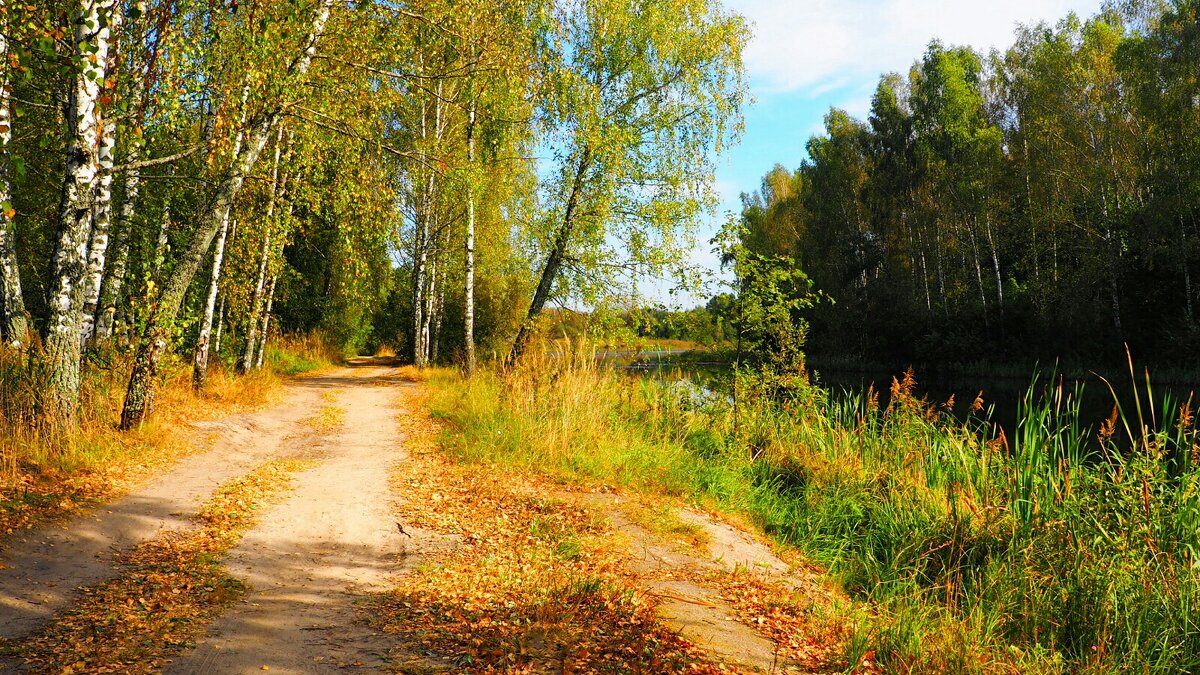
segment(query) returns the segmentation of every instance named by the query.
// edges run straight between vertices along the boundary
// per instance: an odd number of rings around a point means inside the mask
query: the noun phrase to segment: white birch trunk
[[[273,307],[273,303],[278,277],[272,276],[268,287],[266,308],[263,316],[261,337],[256,361],[254,367],[259,370],[263,369],[267,344],[269,337],[270,323]]]
[[[88,249],[87,267],[83,287],[83,302],[81,336],[82,345],[86,346],[92,339],[95,333],[95,318],[98,306],[108,250],[112,219],[112,189],[116,122],[106,120],[101,138],[95,200],[93,206],[93,220]]]
[[[110,24],[118,10],[116,0],[85,0],[76,19],[74,60],[77,68],[70,87],[66,121],[67,131],[66,166],[59,212],[59,225],[52,265],[51,287],[48,299],[50,312],[45,332],[46,354],[50,369],[50,383],[54,410],[60,418],[73,421],[77,405],[80,384],[83,287],[86,270],[100,151],[98,125],[100,118],[99,97],[111,41]]]
[[[422,332],[424,324],[424,288],[428,250],[427,245],[433,185],[432,171],[426,166],[423,170],[427,172],[423,188],[419,194],[420,203],[417,208],[414,226],[413,314],[412,336],[413,334],[412,357],[414,366],[422,369],[425,365],[425,344],[422,338]],[[424,148],[428,140],[427,119],[427,107],[424,99],[421,104],[420,121],[420,137]]]
[[[476,115],[475,102],[472,98],[468,112],[467,142],[468,150],[468,164],[471,170],[467,190],[467,227],[465,245],[465,257],[464,336],[466,352],[466,369],[468,376],[474,375],[476,367],[476,355],[474,331],[475,315],[474,294],[475,258],[475,199],[474,195],[475,163],[475,133]]]
[[[206,381],[209,357],[209,346],[217,297],[220,289],[220,279],[229,226],[227,218],[219,233],[213,256],[213,264],[210,285],[193,360],[193,386],[196,391],[203,391]]]
[[[169,202],[164,205],[158,236],[156,240],[155,252],[153,257],[151,273],[150,277],[156,287],[161,283],[163,268],[165,264],[168,245],[171,220],[171,207]]]
[[[225,306],[226,302],[226,298],[225,294],[221,294],[219,304],[219,309],[217,315],[217,322],[213,342],[212,353],[216,354],[219,359],[220,356],[224,324],[225,322],[226,310]]]
[[[10,175],[11,165],[9,147],[12,138],[11,87],[7,47],[7,15],[0,15],[0,67],[4,76],[0,79],[0,339],[14,348],[20,348],[26,345],[28,328],[15,247],[15,235],[12,228],[15,211],[12,202]]]
[[[121,295],[127,269],[129,249],[133,226],[133,220],[140,194],[140,170],[132,169],[125,176],[125,195],[118,214],[115,246],[112,257],[103,277],[95,319],[95,335],[97,340],[106,340],[112,337],[118,308],[123,299]],[[140,149],[137,144],[132,143],[126,157],[132,162],[136,162],[140,157]]]

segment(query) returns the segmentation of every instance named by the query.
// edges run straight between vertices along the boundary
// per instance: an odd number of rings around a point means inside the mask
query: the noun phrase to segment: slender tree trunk
[[[216,245],[214,252],[210,286],[202,319],[193,359],[193,387],[198,392],[203,391],[206,383],[209,357],[209,345],[217,299],[220,289],[220,279],[229,226],[227,217],[218,234]]]
[[[440,267],[436,252],[428,270],[429,283],[425,293],[424,321],[421,328],[422,334],[422,343],[424,345],[423,360],[427,365],[431,358],[435,358],[431,327],[433,323],[436,306],[436,295],[440,288],[438,283]]]
[[[119,12],[116,0],[85,0],[76,18],[74,60],[77,67],[69,92],[66,120],[67,132],[66,167],[59,210],[59,225],[51,268],[52,277],[48,301],[50,312],[44,338],[50,373],[50,385],[53,410],[60,418],[73,422],[76,410],[81,379],[81,342],[83,294],[99,161],[100,86],[103,80],[111,42],[110,28]]]
[[[112,221],[112,189],[116,142],[117,121],[101,114],[99,124],[102,129],[98,154],[98,173],[96,182],[91,231],[88,248],[87,268],[84,281],[83,294],[82,325],[80,338],[83,346],[87,345],[95,335],[95,320],[99,304],[108,251]],[[111,53],[106,70],[110,79],[115,76],[115,49]],[[121,13],[119,7],[114,13],[114,30],[119,29]],[[108,90],[107,96],[114,96],[115,92]]]
[[[231,167],[221,181],[192,238],[188,247],[167,283],[148,321],[142,342],[138,350],[127,390],[121,423],[122,429],[129,429],[140,424],[152,409],[154,396],[153,385],[159,358],[167,343],[167,337],[189,286],[216,234],[227,217],[236,197],[266,144],[273,129],[280,119],[281,111],[275,107],[256,116],[251,122],[248,135],[250,142],[235,155]],[[322,0],[315,13],[312,28],[303,51],[289,68],[289,75],[306,74],[316,51],[316,46],[331,12],[334,0]]]
[[[101,284],[100,300],[95,319],[96,323],[95,334],[97,340],[106,340],[112,337],[118,307],[122,301],[121,295],[128,264],[129,249],[133,226],[133,218],[140,193],[140,172],[134,168],[126,176],[125,197],[121,205],[117,222],[113,254]],[[140,154],[136,144],[132,144],[127,156],[130,161],[137,161]]]
[[[220,297],[218,315],[215,332],[213,339],[213,344],[212,353],[220,358],[223,330],[226,314],[226,294],[222,293]]]
[[[445,265],[439,265],[438,278],[438,286],[436,291],[432,314],[431,343],[431,362],[437,364],[439,360],[445,300],[445,280],[446,274]]]
[[[414,225],[414,254],[413,285],[412,358],[414,366],[421,368],[425,367],[425,347],[421,335],[424,322],[424,291],[427,260],[427,249],[426,244],[428,228],[428,194],[421,196],[422,203],[419,207]]]
[[[1023,142],[1025,161],[1025,170],[1024,174],[1027,204],[1027,212],[1031,234],[1031,250],[1034,276],[1035,280],[1040,281],[1040,243],[1038,239],[1038,232],[1032,188],[1031,174],[1032,170],[1027,137]]]
[[[991,223],[989,214],[985,212],[985,232],[988,242],[992,259],[996,286],[998,306],[1003,313],[1004,301],[1002,274],[1000,266],[1000,261]]]
[[[7,344],[16,348],[25,347],[28,337],[28,327],[21,286],[19,267],[17,262],[13,221],[15,210],[12,205],[11,184],[10,180],[11,162],[9,147],[12,138],[11,89],[9,61],[6,38],[8,25],[7,14],[0,14],[0,65],[3,75],[0,79],[0,338]]]
[[[559,271],[566,256],[568,246],[576,223],[575,218],[587,173],[591,169],[592,157],[590,147],[585,146],[581,154],[574,177],[562,221],[545,264],[529,308],[526,319],[522,324],[507,360],[509,366],[515,365],[525,353],[532,335],[534,324],[549,298]]]
[[[251,302],[251,312],[248,323],[248,330],[243,353],[238,365],[239,373],[244,374],[254,367],[258,345],[258,328],[262,320],[262,314],[265,303],[265,295],[274,226],[274,216],[278,192],[280,172],[279,167],[282,149],[283,130],[280,126],[275,141],[274,158],[265,224],[258,277]]]
[[[133,229],[133,220],[140,199],[141,171],[137,168],[130,168],[124,174],[124,196],[114,226],[115,238],[113,254],[101,281],[95,315],[95,336],[98,341],[106,341],[112,337],[119,306],[123,301],[122,292],[127,270],[129,250]],[[137,117],[137,128],[141,129],[143,122],[140,109],[145,95],[145,79],[142,72],[144,63],[138,54],[130,54],[134,81],[128,107]],[[127,142],[126,163],[136,164],[141,158],[141,133],[133,133]],[[139,16],[145,16],[145,2],[136,2]]]
[[[150,276],[156,287],[161,282],[165,265],[171,226],[171,206],[168,201],[164,206],[157,239],[155,249]]]
[[[984,313],[985,322],[987,321],[988,309],[985,287],[982,276],[982,270],[976,233],[977,225],[977,216],[974,217],[975,223],[968,227],[968,231],[971,245],[973,265],[975,272],[981,303],[981,307]]]
[[[261,370],[264,364],[267,345],[269,339],[270,321],[273,308],[273,301],[276,290],[278,276],[272,276],[268,287],[266,308],[263,316],[261,334],[261,339],[259,345],[258,352],[255,364],[255,369]]]
[[[467,189],[467,227],[465,245],[465,268],[464,335],[466,354],[466,370],[468,377],[474,375],[476,368],[476,351],[474,331],[475,313],[474,287],[475,277],[475,202],[474,192],[475,138],[476,111],[474,98],[472,98],[468,112],[467,142],[468,150],[468,163],[472,170]]]
[[[437,233],[436,217],[437,182],[435,172],[430,168],[426,168],[426,179],[415,239],[417,248],[414,263],[414,331],[413,360],[416,367],[423,368],[428,364],[430,349],[430,312],[432,304],[431,289],[436,287],[435,279],[436,263],[430,263],[431,253],[436,256],[436,252],[433,248],[433,238]],[[435,149],[439,147],[443,128],[442,93],[444,88],[439,80],[433,102],[433,127],[432,140]],[[428,113],[427,104],[422,102],[420,136],[428,153],[430,137],[427,120]]]
[[[258,334],[258,325],[261,320],[262,308],[265,302],[264,298],[266,286],[267,274],[271,241],[269,230],[264,236],[260,257],[260,264],[256,284],[254,288],[251,300],[251,312],[247,325],[247,334],[242,354],[238,361],[238,372],[245,375],[253,366]]]

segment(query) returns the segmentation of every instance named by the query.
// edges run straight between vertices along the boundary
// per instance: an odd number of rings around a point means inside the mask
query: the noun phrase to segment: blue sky
[[[1098,12],[1102,0],[1009,0],[1002,2],[975,0],[726,0],[726,6],[750,20],[755,36],[744,55],[755,102],[745,113],[746,132],[740,144],[718,161],[717,186],[722,198],[719,214],[702,228],[692,262],[711,268],[717,267],[708,242],[727,211],[740,211],[739,194],[757,189],[764,174],[777,162],[793,170],[802,162],[806,140],[822,128],[822,119],[831,107],[839,107],[860,118],[865,118],[871,97],[881,73],[906,72],[934,37],[949,45],[967,44],[983,52],[1011,45],[1017,23],[1055,22],[1072,11],[1086,17]],[[671,304],[693,304],[694,298],[669,298],[666,284],[658,284],[651,298]]]

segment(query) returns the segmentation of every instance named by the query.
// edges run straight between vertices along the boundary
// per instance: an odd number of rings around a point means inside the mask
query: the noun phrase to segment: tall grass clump
[[[1034,381],[1025,398],[1016,429],[997,431],[979,398],[965,421],[914,395],[913,374],[895,382],[887,406],[872,395],[833,397],[799,377],[747,371],[736,375],[735,396],[598,369],[586,349],[565,358],[535,360],[512,372],[438,381],[433,410],[454,424],[445,444],[464,459],[511,464],[555,475],[657,491],[747,515],[772,537],[823,564],[848,592],[876,608],[851,644],[850,664],[869,652],[889,672],[1200,672],[1200,454],[1191,401],[1174,401],[1143,384],[1135,401],[1117,401],[1112,417],[1098,430],[1080,423],[1080,391]]]

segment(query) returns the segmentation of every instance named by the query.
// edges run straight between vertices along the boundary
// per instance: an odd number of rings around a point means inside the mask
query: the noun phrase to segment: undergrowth
[[[1119,402],[1103,429],[1086,429],[1079,423],[1079,393],[1034,383],[1012,438],[994,434],[982,411],[963,423],[940,407],[914,397],[912,376],[896,383],[886,409],[872,396],[834,400],[799,377],[788,380],[743,372],[736,397],[599,370],[584,357],[536,360],[509,374],[482,373],[468,382],[446,375],[435,378],[434,412],[452,425],[443,442],[457,458],[678,497],[748,517],[772,537],[824,565],[851,595],[871,604],[851,637],[845,663],[869,658],[889,672],[1033,672],[1140,673],[1197,672],[1200,664],[1200,457],[1190,403],[1156,397],[1147,381],[1136,402]]]

